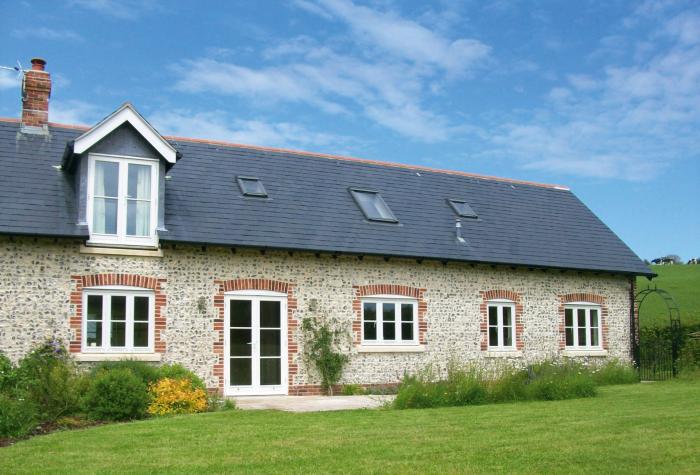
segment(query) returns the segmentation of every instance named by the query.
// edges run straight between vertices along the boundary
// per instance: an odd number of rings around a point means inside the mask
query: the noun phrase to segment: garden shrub
[[[103,362],[96,365],[92,371],[93,378],[104,371],[110,371],[120,369],[125,369],[130,371],[137,377],[147,386],[155,382],[161,377],[159,367],[153,364],[136,360],[126,360]]]
[[[596,392],[594,381],[589,371],[578,363],[568,362],[545,361],[531,366],[527,369],[529,378],[526,387],[526,392],[529,399],[540,400],[558,400],[594,396]]]
[[[33,350],[20,361],[15,372],[16,383],[12,395],[17,398],[25,398],[34,404],[42,421],[52,421],[61,416],[75,413],[80,410],[81,388],[82,390],[81,378],[72,359],[60,342],[56,341],[49,341]]]
[[[691,371],[700,369],[700,337],[696,338],[687,338],[680,351],[678,364],[680,371],[689,370]]]
[[[0,393],[0,437],[12,437],[14,438],[26,436],[34,430],[39,422],[39,416],[36,405],[31,401],[27,399],[10,398],[9,396]]]
[[[14,390],[17,382],[16,368],[8,357],[2,353],[0,353],[0,394],[6,394]]]
[[[181,365],[182,364],[167,364],[163,365],[158,368],[158,379],[168,378],[173,379],[185,379],[189,380],[194,388],[201,389],[206,392],[206,387],[202,379],[193,372]]]
[[[218,412],[232,410],[236,410],[236,404],[233,399],[223,398],[217,394],[209,396],[207,410],[209,412]]]
[[[100,371],[95,374],[85,397],[85,410],[91,419],[117,421],[143,418],[146,414],[146,410],[150,401],[150,397],[147,386],[140,377],[135,374],[131,369],[125,367]]]
[[[207,410],[207,393],[201,388],[195,388],[190,379],[185,378],[181,379],[164,378],[151,385],[149,389],[152,399],[148,409],[148,414],[159,416],[175,414],[187,414],[201,412]]]
[[[594,368],[591,372],[594,383],[598,386],[622,384],[630,384],[639,382],[639,376],[637,371],[630,365],[617,360],[610,360],[604,364]]]
[[[430,368],[416,376],[405,376],[400,386],[393,406],[399,409],[412,408],[424,408],[484,404],[488,399],[488,394],[485,383],[480,373],[471,369],[461,369],[451,366],[446,379],[435,381]]]
[[[494,402],[503,402],[527,400],[553,400],[595,396],[596,391],[594,381],[590,371],[578,363],[549,361],[529,366],[525,369],[507,368],[496,377],[489,379],[477,370],[470,368],[461,368],[453,366],[449,368],[447,378],[436,381],[429,369],[413,376],[404,376],[393,404],[397,409],[473,405]]]
[[[346,396],[357,395],[363,395],[368,393],[365,388],[358,384],[346,384],[342,386],[341,393]]]
[[[510,402],[523,400],[527,399],[526,385],[528,381],[528,373],[526,369],[505,368],[500,375],[500,376],[491,380],[487,384],[490,402]]]

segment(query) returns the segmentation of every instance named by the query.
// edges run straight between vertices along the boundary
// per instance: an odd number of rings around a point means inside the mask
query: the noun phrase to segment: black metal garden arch
[[[658,295],[666,305],[669,319],[669,336],[670,342],[666,343],[663,338],[656,339],[653,347],[645,348],[640,335],[641,324],[636,330],[634,341],[634,354],[635,364],[639,368],[642,379],[664,379],[667,373],[675,378],[678,370],[677,364],[681,343],[681,332],[680,309],[677,303],[671,294],[665,290],[655,286],[641,290],[635,297],[635,305],[637,309],[638,322],[641,317],[642,306],[649,295]],[[665,350],[671,350],[668,355]]]

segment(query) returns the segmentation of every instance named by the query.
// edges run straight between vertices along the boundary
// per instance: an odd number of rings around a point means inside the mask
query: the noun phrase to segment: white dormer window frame
[[[152,248],[158,247],[158,240],[156,230],[158,217],[159,173],[160,159],[107,154],[89,153],[88,158],[87,211],[88,226],[90,235],[87,245]],[[130,166],[150,167],[150,192],[147,200],[142,197],[129,195],[129,172]],[[116,195],[112,192],[108,193],[96,189],[96,169],[100,163],[116,164],[118,175]],[[116,226],[102,225],[100,230],[96,223],[100,207],[107,214],[105,202],[114,203],[116,200]],[[146,223],[141,222],[133,225],[134,229],[129,229],[128,216],[130,216],[129,205],[143,210],[147,201],[149,215]],[[100,206],[96,205],[96,200],[101,200]]]

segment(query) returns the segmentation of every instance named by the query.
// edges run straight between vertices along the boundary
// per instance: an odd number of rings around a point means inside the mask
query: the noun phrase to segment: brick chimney
[[[47,129],[49,106],[49,99],[51,92],[51,81],[50,74],[43,69],[45,69],[46,61],[40,58],[34,58],[31,60],[32,68],[24,73],[22,88],[22,117],[21,121],[23,129],[36,130],[36,128]]]

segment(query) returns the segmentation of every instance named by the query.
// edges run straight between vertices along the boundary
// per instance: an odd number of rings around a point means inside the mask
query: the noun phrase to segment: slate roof
[[[654,275],[637,256],[568,189],[512,181],[439,172],[412,167],[333,158],[311,154],[181,139],[168,140],[183,156],[169,171],[165,194],[165,224],[167,232],[160,235],[161,241],[263,248],[378,255],[598,271],[644,275]],[[52,125],[49,137],[19,133],[19,123],[0,121],[0,234],[87,237],[87,228],[76,226],[75,198],[70,175],[58,168],[67,143],[85,130]],[[368,222],[347,190],[351,187],[378,190],[398,219],[400,224]],[[467,243],[459,243],[455,237],[455,214],[446,199],[466,200],[479,216],[477,220],[462,218],[462,235]],[[239,175],[260,177],[270,198],[243,197],[235,178]]]

